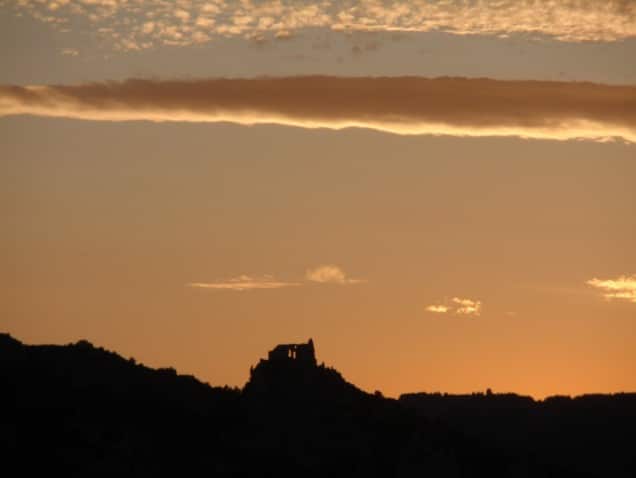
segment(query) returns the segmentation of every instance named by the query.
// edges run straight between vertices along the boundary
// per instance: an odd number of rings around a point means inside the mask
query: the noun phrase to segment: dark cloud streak
[[[121,82],[105,82],[74,85],[32,86],[0,86],[0,115],[28,114],[101,120],[202,121],[227,121],[245,124],[272,123],[309,127],[337,128],[358,126],[405,134],[506,135],[557,139],[621,137],[627,141],[636,142],[636,86],[615,86],[578,82],[510,81],[488,79],[400,77],[348,77],[306,76],[301,77],[240,79],[158,80],[131,79]]]

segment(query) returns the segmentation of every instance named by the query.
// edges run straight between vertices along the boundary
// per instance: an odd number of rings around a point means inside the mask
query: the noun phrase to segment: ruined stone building
[[[277,345],[273,350],[269,351],[268,358],[270,362],[289,361],[294,361],[316,366],[316,360],[313,340],[310,338],[307,343],[295,344],[283,344]]]

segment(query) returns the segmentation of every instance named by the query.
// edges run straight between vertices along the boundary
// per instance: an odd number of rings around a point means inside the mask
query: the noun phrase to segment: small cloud
[[[287,40],[292,38],[295,36],[293,32],[288,30],[280,30],[275,33],[274,38],[280,40]]]
[[[155,29],[156,24],[152,21],[146,21],[142,26],[142,30],[144,34],[148,34],[152,33]]]
[[[195,288],[223,290],[244,291],[259,289],[276,289],[288,287],[300,286],[301,283],[277,281],[272,275],[267,275],[260,277],[253,277],[245,275],[240,276],[224,281],[205,283],[197,282],[185,284],[188,287]]]
[[[313,282],[322,283],[331,283],[345,285],[366,282],[366,280],[348,278],[345,273],[340,267],[333,265],[324,265],[311,269],[306,270],[306,279]]]
[[[65,56],[77,56],[79,55],[79,51],[77,49],[73,48],[62,48],[60,51],[61,54]]]
[[[621,300],[625,300],[629,302],[636,303],[636,275],[630,276],[620,276],[615,279],[600,279],[596,278],[586,281],[587,284],[600,290],[603,292],[603,297],[608,300],[618,299]]]
[[[478,300],[467,299],[465,298],[454,297],[449,301],[447,301],[443,304],[435,304],[427,306],[426,309],[429,312],[438,314],[445,313],[450,313],[455,315],[468,316],[472,316],[476,317],[480,315],[481,312],[482,302]]]
[[[426,308],[427,311],[435,313],[447,313],[449,309],[449,307],[444,305],[431,305]]]
[[[188,22],[191,16],[189,12],[183,9],[179,9],[174,12],[174,16],[183,22]]]
[[[479,316],[481,309],[481,301],[474,300],[468,299],[462,299],[455,296],[452,300],[457,306],[455,313],[462,315],[470,315]]]

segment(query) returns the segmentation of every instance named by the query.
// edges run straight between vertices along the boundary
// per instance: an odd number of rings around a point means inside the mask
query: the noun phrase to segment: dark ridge
[[[84,341],[66,345],[24,345],[7,334],[0,334],[0,446],[3,470],[15,470],[12,476],[196,476],[229,476],[324,477],[328,476],[541,477],[636,477],[633,433],[636,425],[636,394],[586,395],[579,397],[551,397],[543,401],[512,394],[479,393],[470,395],[404,394],[397,400],[384,398],[380,392],[369,394],[348,383],[337,370],[316,362],[314,343],[278,345],[252,369],[245,388],[212,387],[171,368],[152,369]]]

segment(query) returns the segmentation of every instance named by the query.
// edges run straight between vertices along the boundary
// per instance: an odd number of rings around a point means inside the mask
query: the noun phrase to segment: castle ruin
[[[307,343],[293,344],[282,344],[278,345],[268,353],[268,358],[270,362],[293,361],[315,366],[317,364],[315,354],[315,350],[313,341],[311,337]]]

